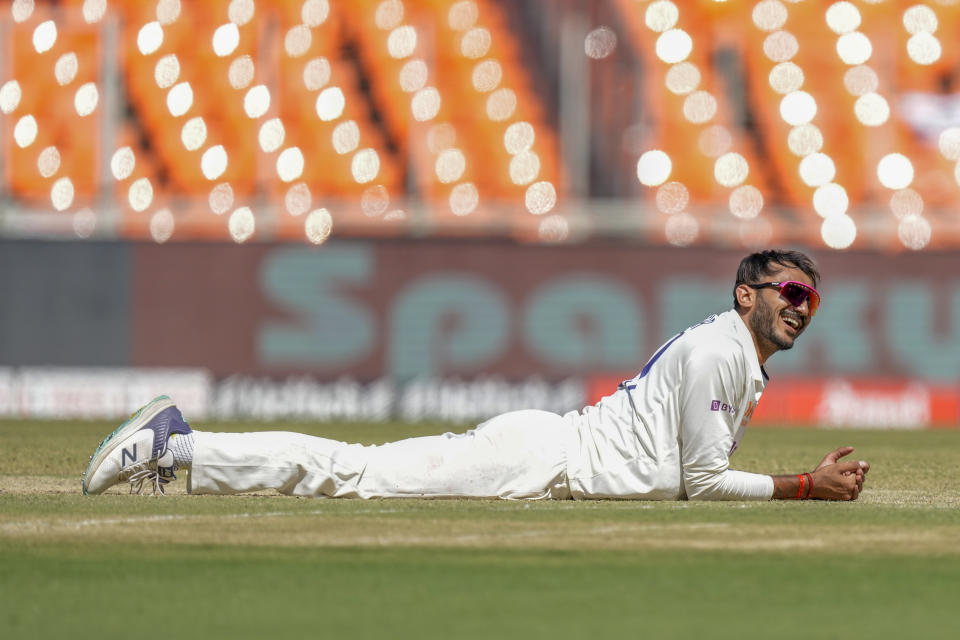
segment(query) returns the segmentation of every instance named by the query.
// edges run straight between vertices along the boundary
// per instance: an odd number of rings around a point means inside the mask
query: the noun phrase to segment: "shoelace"
[[[128,479],[130,486],[130,494],[142,494],[145,485],[151,487],[151,495],[155,495],[159,492],[160,495],[165,495],[165,491],[164,486],[176,478],[172,468],[160,468],[156,467],[156,461],[146,461],[129,467],[126,471],[132,472]]]

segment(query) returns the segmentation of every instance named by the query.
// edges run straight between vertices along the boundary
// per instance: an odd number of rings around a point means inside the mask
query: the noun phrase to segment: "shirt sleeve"
[[[725,345],[716,345],[691,352],[684,362],[683,380],[680,391],[680,440],[684,487],[690,500],[767,500],[772,498],[774,486],[772,476],[729,469],[729,455],[737,428],[735,421],[746,392],[743,370],[733,355],[734,351],[722,349]]]

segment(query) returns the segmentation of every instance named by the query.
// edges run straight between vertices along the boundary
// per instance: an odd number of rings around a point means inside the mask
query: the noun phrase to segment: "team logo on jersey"
[[[736,409],[734,406],[724,403],[719,400],[712,400],[710,410],[713,411],[729,413],[731,415],[736,415]]]

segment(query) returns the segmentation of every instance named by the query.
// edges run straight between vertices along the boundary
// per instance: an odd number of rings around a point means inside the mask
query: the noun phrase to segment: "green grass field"
[[[737,468],[774,473],[808,470],[830,449],[849,443],[873,466],[859,502],[699,503],[313,500],[271,495],[220,497],[183,495],[181,487],[165,497],[80,494],[80,476],[97,442],[115,426],[101,423],[0,422],[0,638],[129,637],[155,633],[186,638],[717,638],[824,638],[850,634],[862,638],[955,638],[960,562],[960,430],[925,432],[753,429],[734,459]],[[458,428],[447,425],[340,425],[293,425],[296,430],[368,443]],[[247,430],[249,425],[203,425],[210,430]]]

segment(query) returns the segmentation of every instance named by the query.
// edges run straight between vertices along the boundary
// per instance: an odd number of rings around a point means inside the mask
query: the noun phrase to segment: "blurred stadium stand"
[[[209,0],[205,1],[7,0],[0,4],[0,226],[7,236],[237,241],[296,240],[321,243],[329,236],[492,236],[551,242],[611,236],[679,246],[751,247],[774,243],[900,251],[957,247],[960,239],[955,205],[960,195],[960,96],[957,92],[959,4],[958,0],[823,2],[808,0],[520,0]]]

